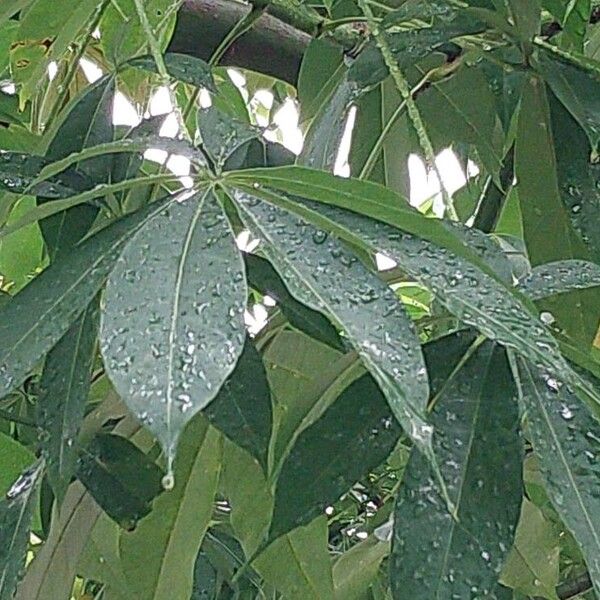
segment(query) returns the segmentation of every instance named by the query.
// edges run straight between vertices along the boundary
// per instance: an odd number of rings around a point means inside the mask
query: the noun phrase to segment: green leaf
[[[432,420],[435,428],[434,449],[451,499],[456,507],[456,516],[450,515],[439,492],[439,485],[429,472],[424,458],[414,451],[406,468],[394,515],[394,533],[390,563],[392,597],[431,600],[469,597],[475,588],[481,596],[497,597],[497,577],[511,545],[519,514],[522,495],[521,461],[523,449],[518,429],[519,416],[515,390],[505,351],[487,341],[455,371],[434,401]]]
[[[261,137],[259,130],[242,121],[230,116],[216,107],[212,106],[198,111],[198,129],[202,146],[213,161],[218,169],[222,168],[226,161],[242,146],[251,140]]]
[[[333,597],[333,586],[330,560],[327,548],[327,520],[323,517],[313,521],[310,525],[298,529],[278,539],[264,552],[253,563],[256,569],[266,582],[274,586],[286,598],[301,598],[305,600],[329,600]]]
[[[3,496],[20,473],[28,467],[36,458],[30,450],[20,443],[4,433],[0,433],[0,495]]]
[[[276,301],[278,307],[292,326],[312,337],[338,350],[342,350],[342,343],[336,329],[327,318],[320,313],[309,308],[296,300],[289,292],[277,272],[268,261],[253,254],[245,254],[244,257],[249,285],[264,295],[268,295]]]
[[[101,43],[105,56],[113,65],[118,66],[129,59],[142,53],[148,47],[148,40],[137,13],[134,0],[118,0],[118,2],[110,2],[100,23]],[[170,38],[173,30],[177,13],[171,0],[149,0],[143,4],[150,25],[163,50]]]
[[[428,394],[427,379],[420,346],[412,324],[391,289],[363,266],[353,254],[326,232],[316,229],[287,211],[264,203],[255,197],[237,191],[235,197],[243,221],[253,234],[266,242],[264,252],[296,297],[312,308],[330,314],[346,333],[348,339],[382,388],[395,416],[414,440],[425,448],[429,445],[431,429],[422,418]]]
[[[112,519],[125,529],[130,530],[134,529],[138,521],[150,512],[152,500],[162,491],[161,482],[163,472],[153,461],[130,441],[118,435],[100,434],[93,439],[89,446],[80,450],[77,468],[77,476],[95,500]]]
[[[120,540],[120,555],[132,597],[141,600],[161,600],[165,598],[189,598],[192,590],[194,563],[212,515],[213,502],[221,464],[222,438],[201,419],[194,419],[182,437],[175,465],[175,486],[170,492],[162,494],[155,500],[153,510],[138,526],[134,532],[122,534]]]
[[[581,547],[595,591],[600,591],[600,496],[598,490],[597,456],[600,439],[600,423],[591,414],[585,404],[550,372],[540,371],[520,358],[517,362],[515,375],[520,381],[520,395],[527,417],[531,439],[546,485],[546,489],[554,507]]]
[[[589,252],[572,226],[561,197],[558,179],[555,146],[555,139],[552,135],[549,107],[544,84],[538,77],[532,77],[524,89],[519,116],[515,153],[515,171],[522,214],[524,237],[532,266],[564,259],[589,259]],[[576,341],[589,347],[597,331],[598,320],[597,316],[598,294],[585,294],[575,293],[575,303],[555,303],[549,311],[555,315],[559,327]],[[548,244],[548,239],[554,240],[552,244]]]
[[[43,461],[37,461],[34,465],[24,472],[0,501],[0,537],[3,541],[0,547],[0,600],[11,600],[25,564],[25,557],[29,543],[30,526],[36,499],[36,491],[43,472]]]
[[[538,300],[546,297],[586,288],[600,286],[600,266],[592,262],[580,260],[563,260],[536,266],[529,275],[519,282],[518,286],[521,291],[533,300]]]
[[[540,30],[541,14],[541,4],[540,0],[509,0],[508,5],[517,30],[521,39],[525,42],[531,42],[534,36],[538,35]]]
[[[127,245],[108,280],[102,321],[101,348],[108,376],[128,407],[159,440],[167,456],[167,471],[170,471],[179,435],[187,422],[214,399],[225,380],[232,372],[244,345],[245,334],[243,317],[247,295],[243,263],[227,220],[211,189],[191,194],[168,206],[141,228]]]
[[[161,201],[110,225],[105,229],[80,244],[76,251],[66,255],[38,276],[14,297],[14,301],[10,302],[0,310],[0,331],[4,343],[0,351],[0,397],[5,395],[21,383],[33,367],[60,339],[101,288],[128,238],[149,219],[164,210],[164,201]]]
[[[75,102],[70,109],[63,111],[64,117],[53,133],[54,135],[46,153],[46,158],[53,162],[89,147],[113,141],[112,111],[115,89],[115,79],[111,76],[105,76],[87,89]],[[85,236],[96,218],[98,210],[95,206],[81,205],[45,220],[41,226],[49,256],[53,260],[62,254],[70,251],[75,244]],[[90,178],[94,184],[106,183],[110,174],[112,157],[106,154],[78,163],[78,169]]]
[[[170,76],[180,81],[194,86],[200,88],[205,88],[212,92],[217,92],[210,65],[201,59],[193,56],[169,52],[164,55],[164,59],[165,65]],[[133,58],[128,64],[133,67],[141,68],[148,71],[157,72],[156,63],[151,55]]]
[[[385,224],[348,212],[329,207],[313,207],[321,214],[366,242],[374,249],[381,252],[398,263],[402,269],[417,281],[428,287],[449,311],[465,323],[474,326],[485,335],[538,361],[562,372],[568,378],[574,375],[560,353],[556,342],[535,316],[528,311],[521,302],[499,283],[444,248],[439,248],[419,238],[403,233]]]
[[[276,485],[274,510],[268,539],[274,539],[301,525],[305,525],[324,512],[326,507],[334,503],[357,481],[366,475],[385,460],[396,444],[401,432],[393,417],[385,398],[371,377],[367,374],[350,385],[315,423],[300,433],[289,455],[283,464]]]
[[[390,544],[377,540],[374,535],[357,544],[339,556],[334,562],[332,571],[334,586],[334,596],[336,600],[363,600],[368,597],[368,590],[375,579],[381,564],[390,551]]]
[[[543,594],[544,598],[551,600],[559,600],[555,590],[559,580],[559,537],[552,524],[532,502],[524,499],[519,524],[517,528],[514,545],[502,570],[501,581],[504,585],[526,595],[538,597]]]
[[[66,171],[39,183],[35,183],[42,170],[51,162],[47,159],[38,156],[15,152],[8,152],[0,151],[0,189],[18,194],[29,193],[47,199],[65,198],[76,194],[85,189],[91,188],[91,182],[85,175],[73,169]]]
[[[99,321],[99,298],[95,298],[79,317],[47,356],[39,385],[40,391],[36,407],[36,421],[43,432],[40,436],[40,447],[46,459],[48,480],[60,505],[76,468],[77,458],[76,442],[83,419],[91,382],[92,368],[94,362]]]
[[[247,451],[255,458],[266,472],[267,468],[267,461],[272,424],[272,415],[271,394],[262,358],[250,340],[246,338],[246,343],[235,368],[228,380],[224,383],[214,400],[202,412],[209,422],[236,444]]]
[[[217,576],[217,572],[212,565],[205,550],[200,549],[196,558],[194,565],[194,582],[190,600],[206,600],[214,598],[218,591]]]
[[[545,52],[540,52],[534,64],[536,69],[542,76],[554,94],[571,114],[588,136],[592,148],[596,148],[600,140],[600,75],[547,55]]]
[[[20,95],[22,103],[35,95],[41,82],[45,79],[48,66],[51,61],[60,61],[81,32],[88,30],[92,23],[94,16],[103,6],[96,0],[81,0],[75,4],[67,0],[33,0],[20,15],[19,26],[14,43],[11,49],[11,70],[14,82],[21,84]]]

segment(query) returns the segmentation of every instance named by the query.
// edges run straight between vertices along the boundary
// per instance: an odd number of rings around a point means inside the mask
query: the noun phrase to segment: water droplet
[[[162,486],[165,491],[172,491],[175,485],[175,480],[174,475],[171,471],[163,476],[161,483]]]

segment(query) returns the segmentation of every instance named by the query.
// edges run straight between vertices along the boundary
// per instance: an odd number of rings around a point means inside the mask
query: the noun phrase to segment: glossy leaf
[[[245,254],[244,257],[249,285],[264,295],[268,295],[276,301],[279,308],[292,326],[312,337],[327,344],[336,349],[341,350],[342,344],[338,332],[328,319],[320,313],[309,308],[294,298],[289,292],[277,272],[268,261],[253,254]]]
[[[157,437],[166,453],[169,472],[174,457],[178,438],[186,423],[215,397],[225,380],[232,372],[243,348],[245,335],[243,317],[247,297],[243,264],[226,218],[211,191],[201,191],[169,205],[141,228],[127,245],[109,278],[105,296],[106,307],[102,319],[101,348],[108,375],[129,408]]]
[[[161,481],[163,473],[159,467],[145,454],[130,441],[120,435],[102,434],[95,437],[88,447],[80,449],[77,467],[77,476],[95,500],[109,516],[125,529],[132,530],[140,519],[151,511],[151,503],[162,490]]]
[[[113,140],[112,108],[115,89],[115,79],[111,76],[105,76],[87,89],[74,103],[54,132],[54,136],[46,153],[46,158],[52,162],[89,147],[108,142]],[[49,256],[52,260],[64,253],[69,252],[74,245],[85,236],[96,218],[98,211],[97,206],[81,205],[47,219],[41,225]],[[78,169],[90,178],[94,184],[104,183],[108,181],[112,157],[104,155],[78,163]]]
[[[214,496],[219,475],[221,460],[221,437],[201,419],[195,419],[186,430],[181,442],[175,465],[175,486],[169,493],[164,493],[155,501],[152,513],[141,521],[134,532],[121,534],[120,543],[120,553],[123,566],[132,595],[141,600],[166,598],[189,598],[193,584],[193,566],[211,517]]]
[[[244,222],[252,232],[266,243],[264,252],[296,297],[314,309],[329,313],[344,330],[350,341],[383,390],[395,416],[415,441],[427,448],[431,431],[421,416],[428,396],[428,385],[420,347],[411,322],[391,290],[359,263],[357,259],[337,241],[325,232],[312,227],[285,210],[268,205],[251,196],[238,193],[236,199]],[[291,252],[283,250],[291,245]]]
[[[25,564],[25,557],[29,542],[29,530],[35,504],[36,492],[43,470],[43,461],[37,461],[34,465],[24,472],[8,491],[5,496],[0,502],[0,538],[4,541],[0,546],[0,600],[11,600]]]
[[[128,238],[149,219],[164,210],[164,200],[114,223],[79,245],[76,252],[71,253],[47,269],[15,296],[15,302],[8,303],[0,312],[0,332],[5,343],[0,350],[0,396],[4,395],[22,382],[32,368],[61,338],[101,288]]]
[[[535,453],[538,458],[549,496],[556,510],[581,547],[595,590],[600,592],[600,520],[598,516],[600,509],[600,500],[597,463],[598,445],[600,438],[600,424],[580,399],[549,372],[540,371],[523,360],[518,360],[517,372],[520,384],[521,399],[528,418],[529,430]]]
[[[545,297],[569,292],[574,290],[583,289],[600,285],[600,266],[589,261],[573,260],[565,260],[536,266],[529,275],[519,283],[519,289],[534,301]]]
[[[169,52],[164,55],[164,61],[169,75],[178,80],[195,86],[200,88],[204,88],[216,93],[216,89],[210,65],[199,58],[183,54],[173,53]],[[143,56],[130,60],[129,65],[154,72],[156,72],[156,64],[152,56]]]
[[[297,439],[279,474],[275,494],[275,502],[269,538],[274,539],[296,527],[306,524],[323,513],[326,507],[334,503],[357,481],[366,475],[385,460],[396,444],[401,432],[382,393],[368,374],[350,385],[316,423],[304,430]],[[339,430],[340,422],[345,425]]]
[[[271,394],[263,362],[253,343],[247,339],[235,369],[229,378],[223,385],[214,400],[204,409],[203,414],[210,423],[236,444],[250,453],[266,471],[268,454],[272,425],[272,415]]]
[[[438,484],[428,472],[427,464],[422,456],[414,451],[406,468],[394,515],[394,531],[390,569],[392,596],[399,599],[406,597],[428,600],[470,596],[474,589],[482,596],[496,597],[499,573],[511,545],[519,514],[522,494],[521,465],[523,448],[518,430],[519,416],[512,376],[504,350],[487,341],[450,378],[435,400],[431,419],[435,427],[434,447],[449,494],[456,507],[456,515],[450,515],[440,494]]]
[[[40,446],[46,458],[48,479],[59,502],[62,500],[76,468],[77,458],[76,442],[83,417],[91,383],[92,367],[94,361],[99,321],[99,299],[95,298],[79,317],[47,356],[40,381],[40,393],[36,406],[37,422],[43,433],[40,437]]]

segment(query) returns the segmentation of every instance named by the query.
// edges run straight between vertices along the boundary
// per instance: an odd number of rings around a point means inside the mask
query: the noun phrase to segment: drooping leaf
[[[37,422],[43,433],[40,437],[40,446],[46,458],[48,480],[60,504],[76,468],[77,458],[76,441],[83,418],[90,387],[92,366],[94,361],[99,320],[99,298],[95,298],[79,317],[47,356],[40,381],[40,392],[36,406]]]
[[[65,115],[53,133],[54,135],[46,153],[46,158],[52,162],[89,147],[112,141],[113,137],[112,111],[115,88],[115,78],[109,75],[101,79],[91,86],[75,101],[70,110],[64,111]],[[73,246],[87,234],[98,213],[98,208],[90,205],[80,205],[44,220],[41,225],[49,256],[51,260],[71,250]],[[112,158],[109,154],[80,162],[76,167],[96,185],[108,181]]]
[[[390,569],[392,596],[396,598],[410,597],[415,599],[440,600],[455,597],[470,597],[475,588],[481,596],[497,597],[499,573],[511,544],[518,519],[522,495],[521,463],[523,448],[518,430],[519,416],[515,389],[505,351],[487,341],[453,374],[435,400],[431,417],[435,428],[434,447],[449,494],[456,507],[456,515],[449,514],[439,491],[438,483],[428,472],[427,464],[421,455],[413,451],[405,472],[394,515],[394,532]]]
[[[396,444],[401,432],[383,395],[370,375],[365,375],[347,388],[317,422],[300,433],[289,455],[283,464],[277,480],[274,509],[269,538],[274,539],[301,525],[305,525],[321,514],[356,482],[384,461]]]
[[[77,467],[77,476],[97,503],[101,506],[106,513],[122,527],[129,530],[133,529],[139,520],[150,512],[152,500],[162,491],[161,482],[163,472],[153,461],[130,441],[123,437],[111,434],[100,434],[93,439],[89,446],[80,449]]]
[[[342,350],[342,344],[339,335],[331,322],[320,313],[309,308],[294,298],[289,292],[277,272],[268,261],[253,254],[245,254],[244,257],[249,285],[264,295],[268,295],[276,301],[277,305],[288,320],[290,324],[313,338],[323,342],[338,350]]]
[[[38,461],[19,477],[0,502],[0,538],[2,542],[0,546],[0,600],[12,600],[17,585],[25,564],[25,557],[29,542],[30,524],[33,513],[37,487],[43,471],[43,461]]]
[[[262,359],[251,340],[247,339],[235,369],[227,381],[223,385],[214,400],[202,412],[209,422],[236,444],[250,453],[266,471],[268,454],[272,425],[272,410],[270,389]]]
[[[210,65],[201,59],[196,57],[183,54],[167,52],[164,56],[164,61],[169,75],[178,80],[201,88],[205,88],[213,92],[217,92]],[[135,58],[129,62],[129,65],[154,72],[158,71],[153,57],[149,55]]]
[[[565,260],[540,265],[534,268],[526,278],[519,282],[518,286],[526,295],[535,300],[580,289],[584,289],[600,285],[600,266],[592,262],[579,260]]]
[[[538,457],[548,493],[554,507],[581,547],[595,590],[600,592],[600,499],[597,460],[600,437],[600,423],[589,411],[586,405],[550,372],[540,371],[525,361],[518,358],[517,373],[520,383],[520,395],[528,419],[529,431],[536,456]]]
[[[164,199],[116,222],[80,244],[75,252],[70,253],[44,271],[15,296],[15,301],[7,304],[0,312],[0,331],[5,342],[0,350],[0,397],[20,384],[35,365],[61,338],[80,314],[90,303],[106,279],[125,243],[131,235],[149,219],[164,210]]]
[[[195,419],[190,425],[183,436],[175,464],[175,486],[170,492],[164,493],[155,500],[152,513],[139,523],[135,531],[122,534],[120,540],[120,553],[123,566],[132,595],[140,600],[157,600],[165,598],[189,598],[193,585],[193,566],[212,514],[213,502],[221,464],[222,442],[219,434],[201,419]]]
[[[350,341],[383,390],[395,416],[415,441],[427,448],[431,432],[421,415],[428,395],[427,379],[420,347],[411,322],[391,290],[359,262],[355,256],[325,232],[314,228],[285,210],[264,203],[252,196],[237,192],[236,199],[244,222],[255,235],[266,242],[264,252],[296,297],[314,309],[326,312],[343,328]]]
[[[561,197],[556,167],[556,154],[547,96],[543,82],[538,77],[532,77],[524,89],[519,116],[515,152],[515,175],[517,179],[525,242],[532,266],[564,259],[589,259],[589,253],[581,238],[572,226]],[[573,296],[575,303],[567,305],[561,301],[554,303],[550,312],[555,315],[558,326],[577,342],[586,345],[590,345],[597,330],[598,322],[597,308],[600,295],[595,293],[576,292]],[[553,239],[554,243],[548,244],[547,239]]]
[[[186,423],[215,397],[226,378],[230,375],[243,348],[245,335],[243,317],[247,296],[243,264],[228,223],[212,192],[205,189],[168,206],[140,229],[126,246],[108,281],[105,297],[106,308],[102,318],[101,347],[108,375],[129,408],[157,437],[166,453],[169,471],[175,452],[178,438]]]

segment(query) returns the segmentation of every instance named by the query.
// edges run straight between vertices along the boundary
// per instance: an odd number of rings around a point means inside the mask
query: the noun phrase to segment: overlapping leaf
[[[522,443],[518,430],[519,414],[510,368],[504,350],[487,341],[451,377],[436,398],[431,419],[435,427],[434,447],[449,494],[456,507],[456,516],[449,515],[435,478],[428,474],[428,466],[421,454],[413,453],[406,468],[394,515],[394,532],[390,569],[392,596],[398,599],[407,597],[426,600],[440,600],[455,597],[470,597],[474,591],[482,597],[502,597],[503,592],[497,582],[501,567],[511,545],[519,515],[522,493],[521,469]]]

